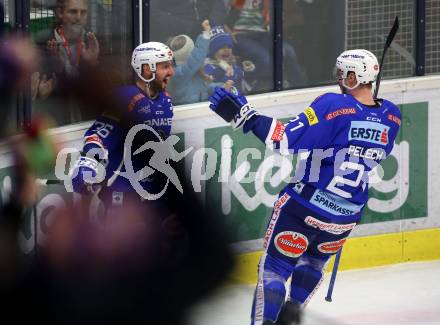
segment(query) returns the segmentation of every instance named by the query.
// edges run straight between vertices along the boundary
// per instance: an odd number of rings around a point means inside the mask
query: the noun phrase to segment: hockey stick
[[[385,56],[385,55],[393,40],[398,30],[399,26],[399,21],[397,15],[392,26],[392,27],[387,37],[383,51],[380,63],[380,68],[379,73],[376,80],[376,85],[374,93],[373,98],[377,98],[377,96],[379,89],[382,74],[383,68],[383,64]]]
[[[37,178],[36,180],[37,184],[44,186],[51,185],[62,185],[65,183],[61,180],[57,179],[43,179]]]
[[[330,281],[329,286],[325,300],[329,302],[332,302],[332,294],[335,282],[340,259],[342,251],[342,246],[341,249],[337,252],[334,263],[333,267]]]

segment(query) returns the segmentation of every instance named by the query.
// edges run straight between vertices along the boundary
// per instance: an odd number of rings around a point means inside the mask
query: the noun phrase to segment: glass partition
[[[44,0],[31,2],[31,35],[39,49],[43,59],[40,70],[34,73],[31,81],[32,87],[32,107],[33,115],[42,114],[50,116],[58,126],[87,120],[93,117],[93,112],[95,108],[78,100],[70,89],[70,82],[79,76],[84,67],[94,67],[99,65],[104,69],[119,77],[119,83],[128,82],[131,77],[130,60],[133,42],[132,29],[132,15],[131,2],[120,0],[62,0],[52,1]],[[97,96],[101,85],[96,85]]]
[[[15,133],[18,127],[17,120],[17,109],[18,93],[12,93],[8,90],[3,89],[0,92],[4,97],[0,99],[0,104],[2,111],[2,123],[0,123],[0,137],[14,133]],[[15,22],[15,3],[11,0],[1,0],[0,4],[2,16],[0,18],[2,21],[2,28],[0,32],[0,42],[3,37],[7,37],[11,29]],[[1,87],[5,87],[8,88],[8,81],[13,79],[6,76],[0,76],[1,80]],[[3,60],[7,61],[14,58],[9,58],[2,52],[2,61],[0,64],[5,64]],[[0,73],[8,74],[8,68],[4,69],[1,69]],[[7,93],[3,94],[3,90]]]
[[[150,40],[155,41],[166,42],[175,53],[176,65],[176,74],[171,82],[169,90],[176,104],[184,104],[205,101],[212,92],[215,86],[235,87],[240,93],[249,94],[273,91],[273,43],[272,38],[273,13],[272,1],[263,0],[189,1],[163,0],[151,0]],[[202,22],[209,21],[209,27]]]
[[[426,61],[425,70],[426,74],[436,74],[440,73],[440,1],[436,0],[426,0],[426,46],[425,48],[426,52],[425,57]]]
[[[371,1],[351,0],[346,1],[347,10],[347,24],[345,34],[345,46],[347,49],[358,48],[364,48],[369,50],[375,54],[379,60],[382,54],[386,38],[393,24],[395,17],[399,16],[399,30],[388,52],[384,65],[383,74],[383,78],[397,78],[413,76],[415,73],[415,0],[409,0],[383,1],[375,0]]]
[[[323,0],[293,1],[285,0],[283,4],[283,89],[289,89],[316,86],[319,85],[333,83],[333,69],[337,55],[344,49],[344,31],[345,9],[345,0],[339,0],[329,1]]]

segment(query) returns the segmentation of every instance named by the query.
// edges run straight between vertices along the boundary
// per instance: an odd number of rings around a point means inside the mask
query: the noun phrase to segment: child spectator
[[[207,99],[210,92],[210,86],[211,80],[205,78],[203,71],[203,65],[207,55],[209,46],[210,29],[209,21],[206,20],[201,23],[202,29],[202,33],[198,36],[195,44],[189,36],[185,35],[177,35],[168,42],[169,47],[174,53],[174,57],[176,64],[175,74],[169,86],[169,91],[173,97],[174,103],[179,104],[186,104],[208,100]],[[216,87],[213,84],[212,88]]]
[[[243,93],[245,87],[243,87],[244,79],[244,71],[237,65],[235,57],[233,53],[233,40],[230,34],[226,33],[222,26],[217,26],[212,29],[211,41],[210,41],[208,58],[204,69],[206,75],[207,75],[211,78],[213,82],[221,82],[234,87],[241,93]]]

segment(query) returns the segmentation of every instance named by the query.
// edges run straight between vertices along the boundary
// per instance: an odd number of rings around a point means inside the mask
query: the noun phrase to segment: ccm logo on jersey
[[[294,258],[298,257],[303,254],[306,250],[308,246],[308,239],[302,234],[295,232],[289,231],[285,231],[280,233],[276,236],[274,241],[276,249],[282,254],[289,257],[294,257]]]
[[[342,239],[340,240],[331,242],[327,242],[319,244],[317,247],[319,251],[323,253],[332,254],[338,252],[341,247],[342,247],[346,240],[347,239]]]
[[[272,141],[280,142],[283,138],[284,133],[286,128],[280,121],[277,121],[273,132],[271,138]]]
[[[304,112],[306,116],[310,126],[311,126],[318,123],[319,121],[313,108],[312,107],[308,107]]]
[[[367,121],[352,121],[349,133],[349,140],[358,140],[376,144],[383,145],[388,145],[388,135],[390,127],[379,123]]]

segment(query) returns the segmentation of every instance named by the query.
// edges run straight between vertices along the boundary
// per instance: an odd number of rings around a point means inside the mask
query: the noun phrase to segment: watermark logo
[[[193,146],[182,152],[178,152],[174,147],[180,139],[176,135],[172,135],[165,140],[151,126],[144,124],[139,124],[132,127],[125,138],[124,145],[124,151],[121,165],[108,180],[107,186],[111,186],[115,181],[117,177],[122,177],[127,179],[130,183],[133,189],[143,198],[147,200],[157,200],[164,194],[167,189],[170,182],[183,194],[183,189],[178,176],[174,168],[170,165],[170,161],[179,162],[193,150]],[[55,176],[64,182],[65,187],[68,192],[73,192],[72,179],[78,176],[78,167],[88,167],[96,171],[96,175],[92,175],[92,171],[85,171],[82,177],[89,183],[102,183],[106,178],[106,171],[105,166],[92,158],[88,157],[84,157],[80,160],[80,152],[75,148],[65,148],[58,153],[55,169]],[[161,173],[166,176],[166,182],[162,190],[158,193],[150,193],[141,185],[156,172]],[[146,166],[139,170],[135,171],[132,158],[150,148],[153,153]],[[132,147],[135,136],[144,129],[154,135],[155,139],[148,141],[132,153]],[[68,155],[70,158],[69,174],[65,173]],[[90,162],[87,164],[78,164],[77,161],[84,161]],[[92,165],[90,161],[94,162]]]
[[[138,124],[131,128],[127,135],[124,143],[124,147],[127,152],[124,152],[124,160],[125,172],[117,172],[118,175],[129,180],[132,187],[142,198],[150,200],[155,200],[161,197],[165,192],[170,181],[182,194],[183,189],[176,171],[170,166],[170,160],[177,162],[184,158],[193,148],[189,148],[180,154],[173,146],[180,140],[176,135],[172,135],[164,141],[156,131],[150,126],[143,124]],[[154,140],[148,141],[134,152],[133,155],[136,155],[148,149],[152,149],[153,153],[147,165],[135,173],[132,161],[131,148],[136,134],[142,130],[146,130],[154,134],[158,141]],[[155,173],[157,171],[165,175],[167,179],[164,187],[159,193],[155,194],[150,193],[142,187],[141,182]]]

